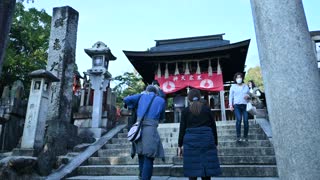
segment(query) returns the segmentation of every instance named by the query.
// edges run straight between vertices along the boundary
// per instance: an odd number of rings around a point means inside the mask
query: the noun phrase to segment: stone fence
[[[73,115],[74,125],[78,126],[80,128],[85,127],[83,128],[91,127],[91,123],[93,103],[94,90],[88,85],[85,84],[84,87],[79,90],[79,93],[74,93],[76,94],[73,103],[73,113],[74,111]],[[103,110],[102,116],[102,120],[100,126],[101,128],[110,129],[114,127],[117,119],[116,112],[116,95],[112,90],[111,88],[108,88],[106,92],[104,92],[103,97],[102,112]]]

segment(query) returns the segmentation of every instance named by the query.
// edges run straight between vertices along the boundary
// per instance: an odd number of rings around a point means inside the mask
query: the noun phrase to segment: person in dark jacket
[[[157,96],[157,90],[155,86],[148,85],[144,94],[138,94],[126,97],[124,101],[128,106],[132,106],[138,103],[137,110],[137,119],[138,121],[142,120],[143,115],[144,117],[142,124],[142,131],[141,138],[137,141],[133,143],[132,150],[132,154],[138,154],[139,164],[139,177],[143,180],[150,180],[152,176],[154,158],[162,158],[164,161],[164,151],[159,134],[157,130],[158,124],[160,119],[162,119],[163,112],[165,109],[165,102],[163,98]],[[149,110],[146,112],[149,104],[153,98],[153,101],[150,106]]]
[[[178,156],[183,157],[183,162],[184,176],[189,177],[189,180],[195,180],[200,177],[204,180],[210,180],[212,176],[217,176],[221,174],[220,164],[218,159],[217,150],[218,140],[216,126],[213,114],[210,110],[209,107],[200,102],[201,95],[199,90],[195,89],[191,89],[188,95],[188,99],[191,105],[183,110],[180,125],[178,144]]]

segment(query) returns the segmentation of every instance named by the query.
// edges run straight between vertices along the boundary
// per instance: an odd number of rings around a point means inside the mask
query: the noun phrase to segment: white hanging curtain
[[[185,74],[187,75],[190,74],[190,71],[188,66],[188,62],[186,62]]]
[[[166,62],[165,73],[165,78],[166,80],[169,76],[168,65]]]
[[[197,67],[196,74],[201,74],[201,69],[200,68],[199,61],[197,61]]]
[[[175,71],[174,75],[179,75],[178,63],[176,63]]]
[[[211,59],[209,59],[208,71],[208,75],[211,76],[212,76],[213,71],[212,68],[211,63]]]
[[[217,70],[217,74],[222,74],[222,72],[219,60],[218,58]]]
[[[161,78],[161,68],[160,63],[158,63],[157,76],[159,78]]]

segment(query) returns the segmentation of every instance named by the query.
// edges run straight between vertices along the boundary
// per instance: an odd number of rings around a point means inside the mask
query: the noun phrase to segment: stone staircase
[[[258,124],[250,121],[249,140],[248,142],[235,142],[235,121],[227,121],[225,122],[217,122],[218,136],[219,141],[218,152],[224,178],[225,177],[277,177],[276,161],[273,147],[265,134]],[[138,173],[138,162],[137,157],[131,160],[130,153],[131,144],[126,140],[127,129],[124,129],[123,131],[113,138],[98,151],[94,157],[90,157],[83,165],[79,166],[73,174],[74,176],[67,179],[83,179],[84,175],[88,179],[93,179],[105,176],[136,176]],[[165,149],[166,158],[164,163],[159,159],[155,159],[154,171],[153,176],[164,176],[179,177],[183,176],[182,159],[176,156],[177,152],[177,148],[179,124],[175,123],[169,124],[161,124],[158,129]]]

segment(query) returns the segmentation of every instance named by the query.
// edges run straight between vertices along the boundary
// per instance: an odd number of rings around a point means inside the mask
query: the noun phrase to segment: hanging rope
[[[161,70],[160,63],[158,63],[157,76],[159,78],[161,78]]]
[[[174,75],[179,75],[178,63],[176,63],[175,71]]]
[[[196,74],[201,74],[201,69],[200,68],[199,61],[197,61],[197,67]]]
[[[188,62],[186,62],[186,66],[185,73],[186,75],[190,74],[190,71],[188,66]]]
[[[166,62],[165,73],[165,78],[166,80],[169,76],[168,65]]]
[[[209,60],[208,71],[208,75],[211,76],[212,76],[213,71],[212,68],[211,63],[211,59]]]

